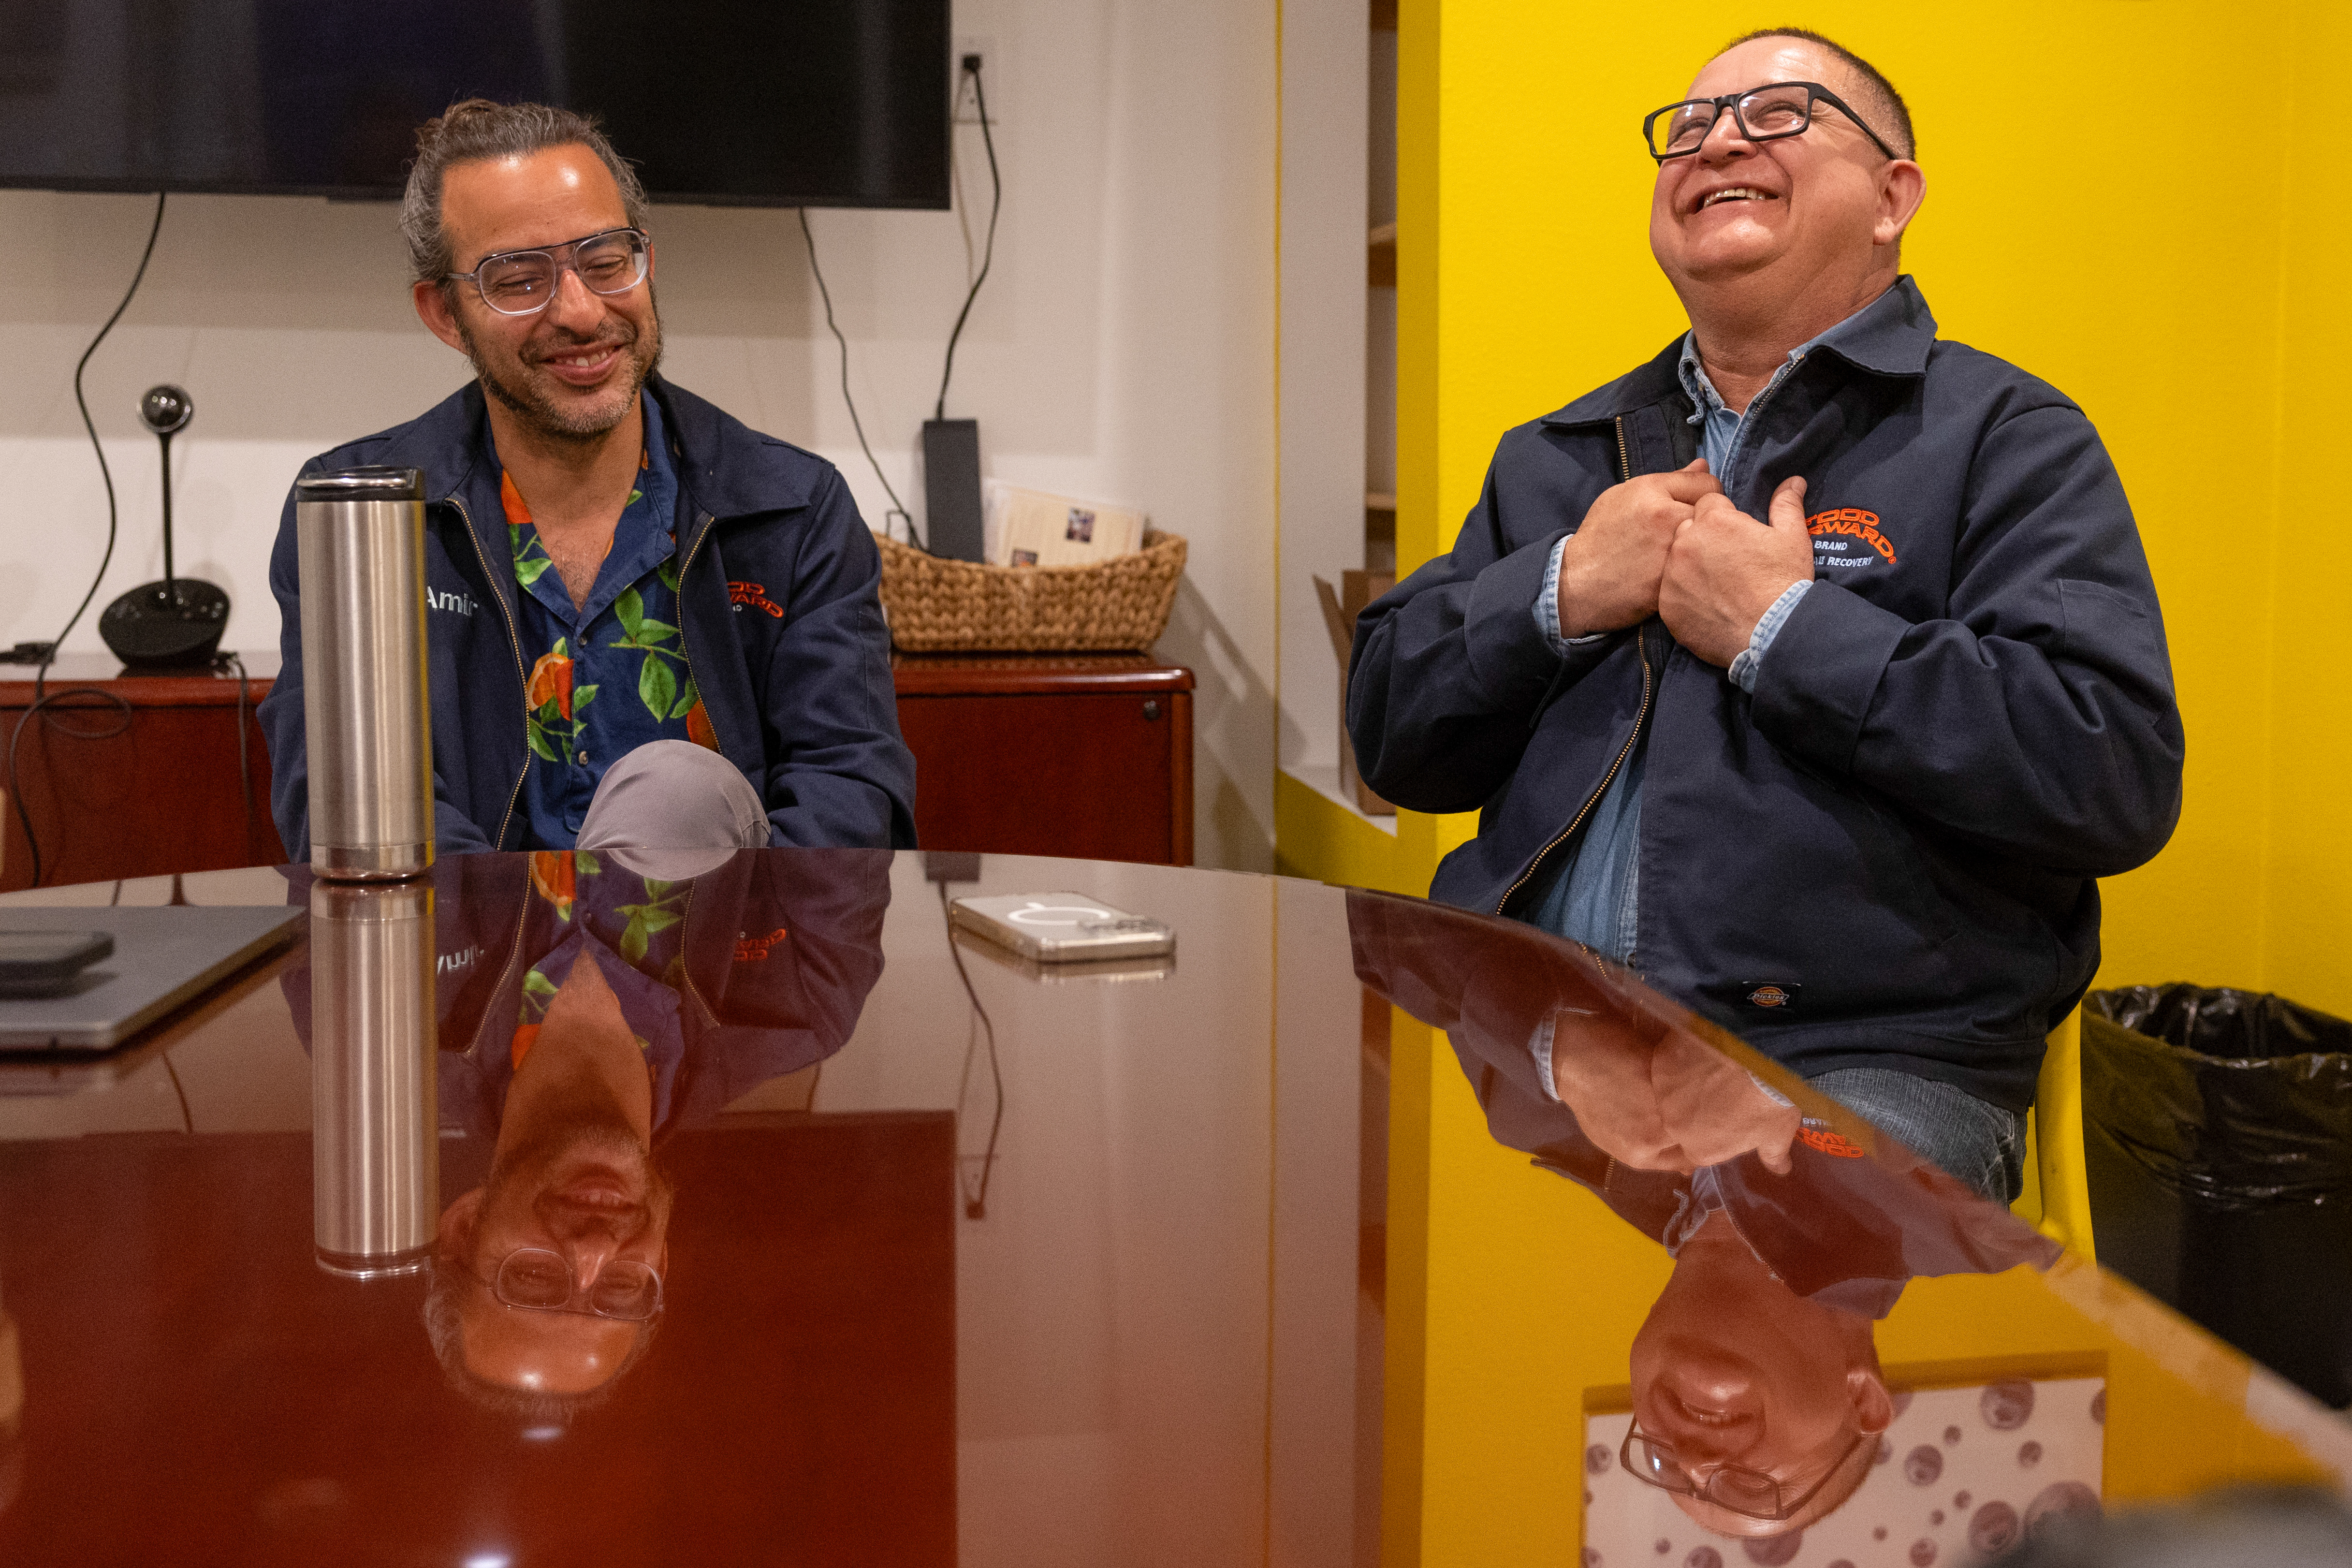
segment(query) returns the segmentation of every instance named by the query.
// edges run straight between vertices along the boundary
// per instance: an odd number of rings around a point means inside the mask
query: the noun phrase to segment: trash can
[[[2335,1408],[2352,1406],[2352,1023],[2267,994],[2172,984],[2094,992],[2083,1003],[2083,1115],[2088,1183],[2099,1261]]]

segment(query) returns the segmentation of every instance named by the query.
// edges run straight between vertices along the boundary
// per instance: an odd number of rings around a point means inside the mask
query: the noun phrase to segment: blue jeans
[[[1809,1087],[1851,1110],[1932,1163],[1961,1180],[1984,1195],[2006,1205],[2021,1192],[2025,1117],[1978,1099],[1951,1085],[1888,1068],[1862,1068],[1832,1070],[1809,1079]]]

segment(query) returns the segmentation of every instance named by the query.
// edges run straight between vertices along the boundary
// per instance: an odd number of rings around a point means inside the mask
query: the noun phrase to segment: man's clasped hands
[[[1790,1168],[1790,1146],[1801,1125],[1801,1112],[1785,1098],[1766,1090],[1738,1061],[1704,1043],[1687,1028],[1669,1028],[1654,1041],[1635,1041],[1612,1029],[1574,1027],[1574,1013],[1557,1018],[1551,1056],[1554,1089],[1594,1144],[1618,1163],[1635,1169],[1690,1173],[1702,1166],[1724,1163],[1753,1151],[1769,1171],[1786,1174]]]
[[[1656,613],[1680,644],[1711,664],[1726,668],[1746,647],[1761,616],[1793,583],[1814,577],[1814,559],[1803,508],[1806,480],[1791,476],[1775,489],[1765,524],[1737,509],[1701,458],[1676,471],[1637,476],[1602,492],[1561,551],[1559,604],[1561,636],[1571,638],[1635,626]]]

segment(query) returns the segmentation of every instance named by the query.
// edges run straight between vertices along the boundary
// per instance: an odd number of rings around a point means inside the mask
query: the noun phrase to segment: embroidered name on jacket
[[[473,613],[477,604],[467,593],[437,591],[429,586],[424,591],[428,609],[453,612],[469,618]]]
[[[1860,568],[1881,559],[1891,567],[1897,563],[1895,552],[1881,529],[1878,515],[1858,508],[1839,508],[1818,513],[1808,519],[1808,530],[1814,539],[1816,570]]]
[[[747,933],[740,934],[734,952],[734,962],[740,963],[761,962],[777,944],[787,940],[789,933],[786,928],[780,927],[766,934],[755,937]]]
[[[761,611],[772,617],[780,619],[783,616],[782,609],[765,595],[763,584],[758,583],[730,581],[728,586],[730,603],[737,610],[747,605]]]

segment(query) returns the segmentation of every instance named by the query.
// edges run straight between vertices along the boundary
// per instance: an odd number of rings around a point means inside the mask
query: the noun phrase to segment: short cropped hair
[[[1760,28],[1730,40],[1718,54],[1754,40],[1777,37],[1796,38],[1817,45],[1852,69],[1863,79],[1864,103],[1856,106],[1880,122],[1872,125],[1905,160],[1916,159],[1916,142],[1909,110],[1898,90],[1883,72],[1854,52],[1819,32],[1799,26]]]
[[[504,104],[478,98],[458,101],[419,128],[398,221],[415,281],[437,282],[455,268],[455,260],[442,219],[443,185],[448,168],[464,163],[528,155],[554,147],[581,144],[593,152],[610,172],[618,186],[628,224],[641,229],[648,226],[649,203],[635,169],[616,153],[593,116],[564,108],[535,103]]]

